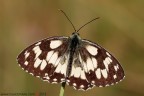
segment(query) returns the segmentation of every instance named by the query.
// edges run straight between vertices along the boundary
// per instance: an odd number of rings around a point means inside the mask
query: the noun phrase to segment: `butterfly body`
[[[67,54],[68,52],[69,56],[68,65],[66,77],[68,78],[70,74],[71,68],[73,61],[73,56],[75,52],[75,50],[76,52],[79,46],[81,41],[80,40],[79,35],[78,37],[79,34],[75,32],[71,34],[73,35],[71,36],[70,36],[68,41],[70,42],[69,45]]]

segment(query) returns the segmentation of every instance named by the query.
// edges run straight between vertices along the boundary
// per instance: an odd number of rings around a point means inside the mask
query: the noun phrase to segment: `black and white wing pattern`
[[[75,52],[72,66],[71,73],[68,80],[67,79],[67,84],[74,87],[75,89],[80,90],[87,90],[92,88],[95,86],[100,87],[104,87],[116,84],[124,78],[124,72],[121,66],[117,60],[107,51],[103,48],[97,44],[90,41],[86,40],[83,39],[79,47]]]
[[[22,68],[22,69],[31,74],[34,76],[38,77],[45,81],[47,81],[51,83],[60,83],[65,81],[65,77],[66,73],[68,58],[65,53],[67,51],[68,45],[68,37],[64,37],[58,36],[60,37],[51,37],[40,41],[34,44],[33,44],[20,53],[20,54],[17,58],[17,60],[19,64]]]
[[[81,39],[83,40],[80,39],[77,33],[75,33],[70,37],[51,37],[40,41],[30,46],[20,53],[20,54],[17,58],[19,64],[22,68],[24,70],[30,74],[37,77],[41,78],[43,81],[47,81],[51,83],[59,83],[66,82],[66,84],[72,86],[76,89],[79,90],[86,90],[90,89],[95,86],[99,87],[103,87],[113,85],[117,83],[123,79],[124,77],[124,72],[121,66],[117,60],[107,51],[103,48],[97,44],[87,40]]]

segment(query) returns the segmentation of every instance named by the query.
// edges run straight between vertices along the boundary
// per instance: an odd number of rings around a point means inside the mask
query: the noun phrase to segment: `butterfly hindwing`
[[[67,56],[64,55],[67,49],[68,45],[68,37],[53,37],[45,39],[33,44],[20,53],[20,54],[17,58],[19,65],[27,72],[37,77],[39,77],[45,81],[47,81],[51,83],[56,83],[63,82],[65,77],[66,67],[67,65],[66,60],[68,60]],[[66,65],[63,67],[62,65]]]

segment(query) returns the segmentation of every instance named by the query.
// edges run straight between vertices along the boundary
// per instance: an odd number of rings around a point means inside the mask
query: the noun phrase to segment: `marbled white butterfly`
[[[43,81],[47,81],[51,83],[61,83],[65,82],[68,85],[72,86],[76,89],[81,90],[85,90],[90,89],[95,86],[99,87],[103,87],[113,85],[117,83],[122,80],[125,76],[124,77],[124,72],[121,66],[114,56],[113,56],[107,51],[103,48],[97,44],[85,39],[81,39],[78,32],[80,29],[89,23],[99,18],[96,18],[87,23],[78,30],[75,30],[75,28],[72,23],[63,11],[61,10],[70,22],[72,25],[75,31],[70,37],[60,36],[47,38],[43,40],[37,42],[28,47],[24,50],[18,55],[17,60],[22,69],[31,74],[34,76],[41,78]]]

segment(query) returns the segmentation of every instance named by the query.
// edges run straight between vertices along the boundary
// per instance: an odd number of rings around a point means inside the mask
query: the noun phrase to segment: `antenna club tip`
[[[58,11],[65,12],[61,9],[58,9]]]
[[[100,19],[100,17],[96,17],[95,19]]]

